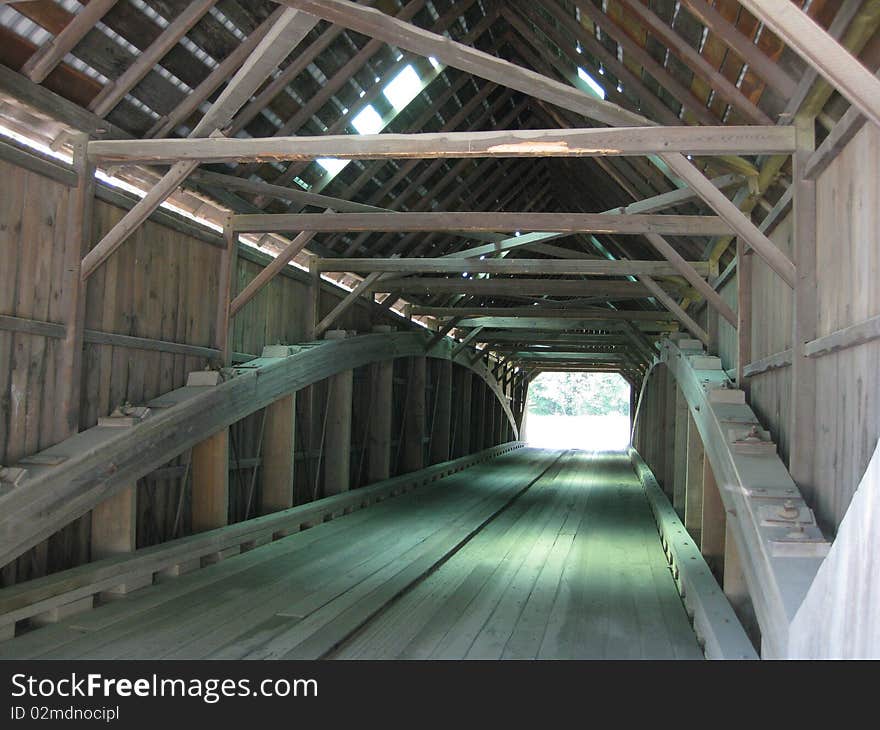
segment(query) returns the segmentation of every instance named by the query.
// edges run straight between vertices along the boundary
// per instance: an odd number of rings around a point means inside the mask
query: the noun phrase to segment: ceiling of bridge
[[[735,0],[511,0],[378,0],[364,4],[603,98],[661,124],[776,124],[801,82],[807,65]],[[39,83],[138,138],[187,136],[222,88],[222,64],[243,44],[258,37],[281,9],[274,1],[100,0],[33,0],[0,5],[0,62],[35,79],[28,62],[40,48],[53,41],[81,12],[94,11],[95,20],[66,56]],[[231,131],[239,137],[579,127],[593,123],[564,109],[321,20],[236,116]],[[399,211],[488,211],[601,212],[672,191],[681,185],[655,157],[610,157],[551,159],[470,159],[286,162],[208,165],[209,171],[333,196]],[[307,250],[323,257],[441,256],[475,244],[473,240],[447,233],[326,233],[315,236]],[[519,306],[585,305],[624,310],[659,310],[662,304],[644,292],[579,302],[583,297],[503,293],[406,294],[416,305]],[[509,253],[508,258],[604,258],[661,259],[655,248],[639,236],[573,234]],[[237,212],[296,212],[304,208],[278,198],[191,182],[204,195]],[[733,258],[732,239],[677,235],[673,243],[687,261],[714,259],[721,269]],[[731,197],[746,184],[730,174],[761,169],[761,158],[698,158],[694,161],[710,179],[726,176],[735,183],[725,191]],[[763,181],[749,208],[757,225],[789,187],[789,167]],[[796,3],[825,28],[861,3],[809,0]],[[827,130],[848,104],[831,90],[821,99],[819,121]],[[686,306],[700,299],[681,277],[659,280],[673,298]],[[137,61],[161,46],[176,28],[176,35],[150,69],[133,79],[124,75]],[[663,212],[703,215],[710,209],[693,199]],[[197,108],[181,114],[186,100],[201,100]],[[878,55],[875,41],[864,53]],[[239,68],[233,63],[223,79]]]

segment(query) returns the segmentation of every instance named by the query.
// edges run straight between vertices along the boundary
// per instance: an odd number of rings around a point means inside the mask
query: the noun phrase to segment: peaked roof
[[[557,0],[496,2],[491,0],[380,0],[360,3],[552,78],[603,95],[610,102],[662,125],[776,124],[805,104],[812,104],[821,124],[828,129],[847,106],[830,88],[817,96],[806,64],[736,0]],[[0,61],[135,138],[187,137],[256,44],[270,31],[284,7],[268,0],[94,0],[83,6],[73,0],[40,0],[0,5]],[[358,133],[358,126],[384,132],[445,132],[585,126],[585,119],[570,111],[319,19],[236,115],[226,133],[246,137]],[[274,162],[211,165],[187,184],[236,212],[295,212],[315,209],[276,195],[250,192],[245,183],[225,185],[210,173],[313,192],[397,211],[605,211],[675,191],[681,185],[660,160],[651,156],[559,159],[451,159],[350,161],[339,169],[316,162]],[[759,223],[785,195],[790,172],[755,156],[736,159],[698,158],[693,162],[744,207]],[[437,233],[324,233],[311,239],[309,250],[322,256],[440,256],[474,244],[459,234]],[[655,248],[640,237],[577,234],[511,253],[511,257],[590,257],[659,259]],[[832,34],[842,38],[862,3],[813,0],[797,4]],[[732,238],[677,236],[676,249],[688,260],[714,259],[723,267],[732,257]],[[498,294],[482,297],[415,295],[410,300],[424,304],[467,302],[493,306],[572,300],[568,297]],[[663,209],[669,213],[704,214],[709,208],[693,196]],[[403,71],[413,85],[396,104],[385,91]],[[655,298],[604,299],[615,308],[656,308]],[[685,304],[696,298],[683,281],[668,281],[668,292]],[[846,36],[851,51],[858,53],[874,33],[872,28]],[[755,196],[736,175],[761,171]]]

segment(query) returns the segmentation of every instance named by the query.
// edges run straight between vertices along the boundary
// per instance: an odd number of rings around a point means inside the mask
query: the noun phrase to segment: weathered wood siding
[[[817,180],[817,218],[818,334],[820,338],[880,315],[880,287],[876,286],[880,272],[880,218],[880,130],[867,124]],[[880,339],[816,356],[817,374],[814,464],[818,491],[812,505],[823,528],[833,533],[840,523],[875,448],[880,429]],[[792,292],[756,255],[752,272],[752,363],[792,348]],[[791,397],[791,367],[781,367],[753,375],[746,382],[750,404],[772,435],[784,460],[789,452]],[[738,358],[736,331],[724,322],[719,324],[718,352],[726,369],[735,370]],[[787,255],[792,256],[793,219],[791,213],[774,228],[770,237]],[[725,301],[735,308],[738,279],[735,275],[720,289]],[[660,455],[649,449],[643,456],[656,471]],[[647,422],[657,421],[648,399]],[[705,306],[699,314],[700,322],[706,323]]]
[[[152,220],[140,227],[87,282],[86,330],[210,348],[216,343],[215,322],[222,237],[183,223],[173,228]],[[60,311],[63,249],[69,187],[49,177],[0,160],[0,314],[32,322],[63,324],[66,313]],[[55,379],[60,360],[60,338],[16,331],[0,326],[0,464],[12,464],[61,440]],[[80,428],[88,428],[123,403],[139,404],[185,384],[188,373],[210,365],[206,357],[110,344],[87,343],[84,348],[81,394]],[[235,317],[233,351],[258,355],[266,344],[302,342],[307,336],[312,298],[309,274],[292,270],[275,278]],[[137,540],[139,548],[189,533],[191,501],[183,479],[186,453],[169,465],[139,482]],[[326,390],[321,383],[297,395],[295,504],[322,496],[319,462]],[[259,442],[261,411],[232,426],[229,518],[232,523],[256,515],[260,500]],[[76,565],[89,559],[90,519],[87,515],[1,571],[0,584],[8,584]],[[352,487],[363,483],[362,447],[369,408],[369,370],[356,371],[352,434]],[[374,308],[366,299],[349,309],[332,327],[367,332],[378,322],[406,327],[405,320]],[[124,215],[124,209],[96,199],[92,236],[96,242]],[[260,271],[268,256],[243,248],[234,280],[238,292]],[[398,369],[394,407],[396,418],[392,449],[397,448],[406,374]],[[320,300],[320,316],[326,315],[346,293],[324,282]],[[398,471],[393,451],[392,472]]]
[[[880,314],[880,265],[880,130],[867,123],[817,181],[818,249],[818,333],[820,337]],[[880,429],[880,339],[817,358],[817,406],[815,464],[819,492],[816,508],[821,517],[836,526],[840,523],[874,451]]]

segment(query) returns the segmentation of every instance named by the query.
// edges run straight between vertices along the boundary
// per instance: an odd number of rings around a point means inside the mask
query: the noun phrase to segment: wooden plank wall
[[[817,181],[817,208],[818,334],[820,338],[880,315],[880,287],[876,286],[880,272],[880,186],[880,130],[867,124],[822,174]],[[817,356],[817,383],[814,462],[818,492],[812,506],[822,527],[833,536],[867,467],[880,433],[880,340],[876,339]],[[792,291],[756,257],[753,267],[752,363],[784,351],[792,346]],[[791,367],[783,367],[756,374],[747,380],[749,403],[776,441],[783,459],[788,457],[791,399]],[[645,424],[640,426],[644,459],[656,471],[663,458],[649,440],[659,416],[655,405],[656,377],[649,383]],[[736,334],[732,327],[720,324],[718,350],[726,370],[735,369],[737,354]],[[787,255],[792,255],[792,215],[787,216],[769,236]],[[733,276],[720,291],[730,305],[736,307],[737,278]],[[705,309],[699,314],[705,323]]]
[[[880,131],[875,125],[867,124],[817,180],[818,248],[818,336],[823,336],[880,314],[880,264]],[[874,451],[880,431],[880,339],[817,358],[817,408],[815,466],[819,493],[816,508],[820,518],[836,527],[840,522]]]
[[[196,235],[148,220],[89,280],[85,329],[205,347],[213,347],[221,238],[205,231]],[[64,226],[69,188],[46,176],[0,160],[0,314],[41,322],[62,322],[60,283]],[[60,440],[54,375],[58,368],[61,340],[41,334],[27,334],[0,328],[0,464],[11,464]],[[87,342],[84,352],[80,426],[87,429],[124,402],[139,404],[185,384],[187,373],[208,366],[205,357]],[[307,338],[310,295],[309,278],[303,271],[275,277],[234,319],[233,350],[258,355],[265,344],[300,342]],[[183,483],[187,454],[138,483],[138,547],[143,547],[189,533],[190,501]],[[89,559],[90,519],[87,515],[0,571],[0,585],[9,584],[77,565]],[[230,522],[254,516],[260,502],[260,473],[253,479],[263,412],[258,412],[231,428]],[[312,400],[304,390],[297,398],[295,503],[314,498],[325,389],[318,383]],[[355,372],[352,466],[352,487],[364,483],[360,461],[370,389],[368,368]],[[386,313],[381,320],[366,302],[349,309],[333,327],[367,333],[378,322],[405,327],[405,321]],[[124,210],[100,200],[95,202],[93,240],[98,241],[124,214]],[[249,252],[240,256],[235,281],[238,292],[261,270],[260,253]],[[405,361],[398,361],[395,383],[395,429],[400,427],[405,391]],[[328,286],[321,294],[321,317],[330,311],[342,297]],[[433,386],[430,376],[425,397]],[[393,449],[400,434],[395,430]]]

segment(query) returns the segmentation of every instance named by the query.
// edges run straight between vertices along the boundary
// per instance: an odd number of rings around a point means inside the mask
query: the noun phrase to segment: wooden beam
[[[768,56],[750,39],[745,36],[736,25],[729,21],[714,7],[704,0],[681,0],[682,4],[726,45],[755,73],[780,94],[783,99],[789,98],[795,93],[797,82],[787,74],[779,64]]]
[[[353,370],[345,370],[327,379],[326,430],[323,449],[324,453],[324,496],[336,495],[351,489],[350,467],[351,455],[352,402],[353,392]],[[327,339],[344,339],[348,336],[345,330],[335,330],[327,333]]]
[[[404,408],[400,452],[400,473],[406,473],[425,468],[425,439],[427,435],[426,390],[426,378],[427,362],[425,357],[414,356],[408,359],[406,403]]]
[[[791,366],[792,362],[792,349],[785,350],[749,363],[743,367],[743,377],[747,379],[761,374],[766,372]]]
[[[160,117],[144,137],[155,138],[163,137],[183,123],[224,83],[228,80],[256,48],[258,44],[278,21],[286,9],[278,6],[275,11],[229,53],[196,88],[189,92],[181,102],[166,116]]]
[[[650,124],[650,120],[605,101],[601,101],[577,89],[465,45],[390,18],[382,13],[344,0],[282,0],[286,5],[294,6],[372,37],[378,37],[395,46],[426,56],[432,56],[448,65],[508,87],[576,113],[616,127]],[[789,259],[734,205],[697,170],[686,157],[678,153],[665,153],[660,156],[672,172],[688,184],[792,287],[795,279],[794,267]]]
[[[160,35],[147,48],[137,55],[133,63],[116,79],[109,82],[89,104],[88,108],[98,116],[104,117],[139,83],[201,18],[218,0],[195,0],[187,5],[164,29]]]
[[[267,406],[265,425],[263,429],[264,441],[262,448],[262,482],[260,514],[268,514],[293,507],[294,498],[294,463],[295,445],[296,393],[291,393]]]
[[[674,173],[700,194],[703,199],[720,217],[724,219],[739,236],[790,286],[794,286],[796,275],[795,267],[791,260],[763,233],[740,210],[737,206],[707,180],[694,165],[683,156],[677,155],[663,155],[663,159]]]
[[[201,532],[214,529],[228,524],[229,476],[229,428],[225,427],[210,437],[194,446],[192,452],[192,532]]]
[[[137,485],[131,485],[101,503],[91,511],[91,545],[90,557],[93,562],[110,556],[134,552],[136,548],[137,502]]]
[[[752,256],[738,238],[737,243],[737,366],[736,384],[739,388],[747,391],[744,369],[747,364],[751,362],[752,345]]]
[[[876,316],[863,321],[806,342],[804,348],[805,355],[812,358],[818,357],[880,339],[880,316]]]
[[[392,359],[372,364],[370,371],[371,404],[367,417],[369,421],[367,436],[367,482],[372,483],[388,478],[391,473],[391,456],[393,405],[393,381],[394,363]],[[390,333],[390,327],[380,325],[373,328],[374,332]]]
[[[620,0],[645,26],[651,34],[677,56],[699,77],[705,80],[712,89],[729,104],[736,108],[747,118],[757,124],[772,124],[772,120],[761,110],[732,82],[717,69],[708,62],[706,58],[690,45],[671,27],[638,0]]]
[[[190,134],[191,138],[204,137],[216,134],[229,123],[234,115],[264,81],[268,73],[278,65],[319,21],[314,17],[295,10],[287,9],[238,71]],[[82,277],[87,278],[156,210],[173,191],[177,189],[194,169],[198,166],[198,162],[181,162],[173,165],[171,169],[102,239],[83,260]]]
[[[662,237],[653,233],[649,233],[645,237],[654,247],[706,300],[711,305],[712,310],[716,311],[735,327],[736,325],[736,315],[723,299],[671,245]]]
[[[314,337],[319,337],[346,311],[355,304],[359,297],[364,293],[370,290],[373,285],[383,274],[378,273],[373,273],[363,280],[339,302],[333,310],[316,325]]]
[[[463,339],[454,346],[452,351],[453,357],[464,350],[469,345],[477,339],[484,327],[476,327],[468,333]]]
[[[845,97],[876,125],[880,126],[880,81],[863,64],[836,41],[820,26],[798,7],[787,0],[742,0],[743,5],[770,28],[795,52],[827,79]]]
[[[566,12],[553,0],[546,0],[542,4],[547,12],[571,34],[575,37],[578,41],[597,62],[616,76],[629,92],[635,92],[643,108],[648,109],[653,120],[663,124],[682,125],[681,121],[671,109],[663,103],[661,99],[646,86],[638,74],[633,72],[580,23],[574,16]],[[586,61],[585,57],[574,47],[528,3],[520,1],[517,5],[517,10],[523,14],[566,54],[576,67]],[[514,16],[510,10],[503,14],[510,20]],[[599,69],[594,65],[589,71],[598,75]]]
[[[57,376],[56,392],[59,400],[56,410],[56,423],[54,441],[59,441],[77,432],[80,425],[80,413],[83,351],[87,289],[81,278],[81,261],[92,240],[92,221],[94,208],[95,168],[89,162],[86,156],[87,135],[78,135],[74,142],[74,166],[77,176],[77,184],[68,195],[68,213],[62,253],[64,266],[61,287],[61,310],[65,318],[64,338],[61,345]]]
[[[667,312],[652,312],[641,310],[606,309],[598,308],[586,309],[571,307],[435,307],[415,305],[409,308],[413,315],[429,317],[537,317],[545,318],[552,317],[564,319],[593,319],[602,321],[615,319],[624,320],[637,320],[651,322],[660,320],[666,321],[674,318]]]
[[[289,243],[286,248],[268,263],[246,286],[232,301],[230,305],[230,316],[233,317],[265,286],[276,276],[284,270],[292,259],[296,257],[315,236],[315,232],[302,232]]]
[[[635,202],[623,207],[616,207],[603,212],[608,215],[615,215],[641,213],[650,213],[684,204],[701,196],[689,186]],[[479,246],[447,254],[448,258],[459,257],[474,257],[511,250],[521,247],[529,247],[540,242],[563,237],[571,234],[538,232],[528,233],[518,237],[502,238],[496,243]],[[741,182],[741,175],[726,175],[710,180],[712,185],[722,190]]]
[[[394,212],[390,213],[259,214],[234,216],[232,220],[233,229],[238,232],[261,233],[293,231],[332,232],[372,231],[447,231],[473,231],[486,232],[528,230],[539,231],[610,233],[634,235],[652,233],[671,235],[722,235],[730,232],[729,224],[713,216],[645,215],[610,216],[590,213],[540,213],[462,212],[422,213]]]
[[[799,150],[793,161],[794,212],[793,252],[798,274],[794,290],[792,320],[792,338],[791,403],[789,437],[789,471],[808,501],[816,494],[814,458],[816,449],[817,374],[815,361],[807,357],[803,346],[818,335],[817,209],[816,202],[816,182],[804,178],[805,166],[815,149],[815,120],[811,117],[798,116],[795,120]]]
[[[90,142],[89,153],[94,159],[112,163],[132,163],[171,164],[181,161],[196,161],[202,164],[247,161],[312,160],[323,158],[380,160],[386,159],[480,158],[637,156],[675,152],[693,155],[758,154],[791,154],[794,143],[791,127],[782,126],[650,127],[631,127],[570,129],[516,130],[405,134],[337,135],[301,137],[134,140],[107,140]]]
[[[95,26],[100,19],[116,4],[117,0],[92,0],[76,14],[59,34],[36,51],[21,68],[21,73],[36,83],[41,83],[63,59]]]
[[[674,319],[673,315],[665,311],[625,310],[538,307],[452,307],[412,306],[410,311],[414,315],[441,317],[502,317],[511,318],[518,317],[547,319],[552,318],[606,321],[613,320],[664,321]]]
[[[282,395],[298,391],[338,373],[396,357],[424,355],[427,333],[414,331],[359,337],[307,347],[288,357],[269,358],[213,387],[185,387],[145,404],[152,410],[142,422],[126,429],[96,428],[77,434],[40,453],[57,461],[27,465],[27,475],[20,488],[0,491],[0,564],[4,565],[130,484],[220,431],[274,402]],[[499,385],[484,367],[472,366],[476,375],[491,388],[494,397],[502,398]],[[436,349],[429,357],[449,358],[449,352]],[[510,420],[514,417],[506,403],[501,404]],[[467,367],[471,367],[463,356],[455,361]]]
[[[684,525],[697,546],[701,544],[702,509],[703,491],[703,471],[704,449],[700,434],[692,415],[687,411],[687,440],[686,471]]]
[[[583,259],[578,252],[571,252],[578,258],[561,260],[549,259],[464,259],[448,257],[434,258],[318,258],[317,263],[319,271],[368,273],[383,272],[402,274],[431,274],[480,273],[511,275],[567,275],[632,276],[643,274],[654,276],[672,276],[679,273],[678,269],[666,261],[632,260]],[[704,261],[686,262],[702,276],[709,276],[709,263]]]
[[[458,318],[451,318],[445,322],[433,336],[426,346],[426,351],[430,351],[441,342],[446,339],[447,335],[455,328],[458,323]]]
[[[447,293],[466,294],[476,296],[572,296],[614,300],[647,298],[653,295],[653,291],[641,283],[626,281],[551,279],[542,278],[532,279],[517,278],[503,279],[467,279],[459,277],[447,278],[419,278],[408,279],[389,279],[373,286],[371,290],[385,292],[396,291],[406,294],[420,294],[425,295]]]
[[[216,346],[220,352],[221,360],[224,365],[230,365],[232,352],[231,309],[231,302],[234,291],[238,261],[238,236],[233,232],[228,220],[223,230],[226,241],[226,246],[220,257],[219,268],[217,299],[215,319],[215,328]]]
[[[623,29],[589,0],[574,0],[574,5],[582,16],[588,18],[607,36],[616,42],[624,62],[638,65],[677,101],[683,105],[682,116],[685,117],[685,110],[689,111],[693,119],[704,125],[718,124],[718,118],[706,107],[704,102],[696,96],[691,88],[678,80],[663,64],[658,61]]]
[[[864,126],[867,120],[857,107],[852,105],[835,125],[829,134],[818,147],[807,162],[804,171],[804,178],[808,180],[817,180],[819,176]]]
[[[572,331],[588,329],[606,329],[621,322],[621,319],[598,319],[544,318],[537,315],[533,317],[477,316],[463,318],[460,322],[461,327],[483,327],[497,329],[520,329],[537,331]],[[652,332],[667,332],[677,330],[678,324],[663,319],[645,321],[637,320],[639,329]],[[666,313],[658,313],[662,317]],[[673,319],[671,315],[666,315]]]
[[[709,345],[709,336],[679,305],[672,297],[649,276],[642,276],[638,279],[685,327],[693,334],[705,344]]]
[[[454,368],[455,383],[454,387],[455,395],[455,411],[453,447],[453,457],[460,457],[470,452],[471,436],[471,416],[472,382],[472,372],[466,368]]]

